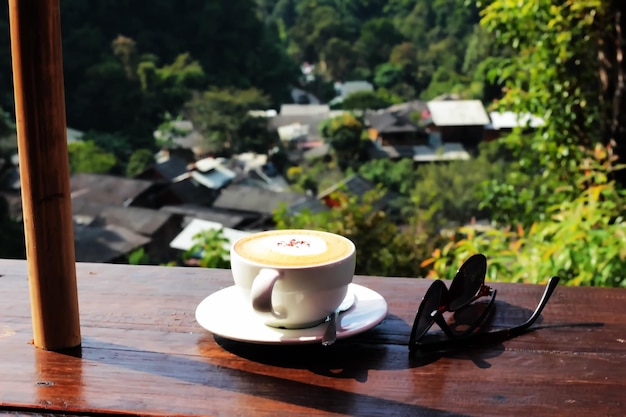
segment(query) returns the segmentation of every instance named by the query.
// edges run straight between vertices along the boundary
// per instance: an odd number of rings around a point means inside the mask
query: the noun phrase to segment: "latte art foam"
[[[236,243],[234,249],[238,254],[245,258],[258,263],[271,266],[306,266],[322,264],[341,259],[349,255],[353,249],[351,242],[344,238],[328,233],[305,230],[278,230],[259,233],[243,238]]]

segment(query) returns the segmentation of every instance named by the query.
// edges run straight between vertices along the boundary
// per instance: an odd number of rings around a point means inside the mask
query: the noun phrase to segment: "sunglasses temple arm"
[[[425,352],[442,351],[457,348],[461,346],[465,346],[491,344],[499,343],[513,337],[518,336],[527,331],[537,319],[557,286],[559,279],[558,277],[551,277],[548,283],[541,299],[537,307],[529,319],[524,323],[516,327],[485,333],[473,333],[466,337],[453,339],[441,340],[435,342],[418,344],[411,350]]]
[[[513,337],[521,334],[531,327],[538,318],[549,300],[552,294],[556,288],[559,282],[560,278],[556,276],[554,276],[549,279],[541,299],[533,313],[526,322],[520,325],[510,329],[510,336]]]

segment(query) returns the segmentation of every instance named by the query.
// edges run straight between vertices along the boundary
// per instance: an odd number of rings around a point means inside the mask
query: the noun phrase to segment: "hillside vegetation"
[[[96,167],[121,175],[138,171],[145,156],[159,147],[152,133],[157,128],[166,132],[179,117],[190,118],[205,137],[213,153],[222,155],[245,150],[264,152],[281,144],[249,110],[272,108],[294,101],[290,91],[297,87],[328,103],[335,95],[334,83],[363,79],[373,84],[374,91],[336,105],[347,109],[378,108],[415,99],[428,100],[446,93],[481,100],[489,108],[541,116],[546,124],[535,130],[518,129],[497,143],[482,147],[480,156],[470,161],[415,170],[410,165],[353,159],[345,164],[346,149],[336,145],[359,142],[358,117],[332,122],[327,131],[336,153],[327,166],[303,166],[291,171],[293,187],[307,187],[316,173],[338,169],[344,177],[356,171],[400,195],[397,207],[401,223],[378,212],[364,213],[363,204],[346,196],[331,217],[277,215],[277,225],[328,228],[360,238],[369,263],[363,274],[449,277],[469,253],[485,252],[490,260],[489,278],[539,283],[558,273],[571,285],[626,286],[625,209],[626,116],[623,54],[626,4],[617,0],[528,0],[524,2],[509,0],[233,0],[226,2],[154,0],[149,7],[133,0],[62,0],[61,7],[68,126],[85,131],[85,143],[69,151],[97,161],[72,165]],[[0,14],[0,131],[10,134],[14,126],[7,13],[5,6]],[[485,233],[463,225],[476,216],[488,216],[491,228]],[[284,174],[294,166],[281,165]]]

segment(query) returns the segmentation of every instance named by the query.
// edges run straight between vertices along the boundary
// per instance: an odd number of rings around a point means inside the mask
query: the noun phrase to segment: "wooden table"
[[[207,295],[231,285],[229,270],[95,264],[77,264],[83,344],[79,351],[67,353],[43,351],[28,343],[32,337],[25,261],[0,260],[0,411],[10,415],[83,415],[106,414],[231,416],[334,415],[395,416],[622,416],[626,414],[626,289],[575,288],[558,287],[543,314],[538,330],[496,345],[422,357],[411,357],[406,346],[415,312],[429,282],[423,279],[356,277],[355,282],[383,294],[390,307],[387,319],[371,330],[325,348],[317,345],[287,346],[252,345],[216,337],[195,323],[194,310]],[[495,284],[498,294],[492,325],[497,327],[519,324],[529,315],[544,289],[536,285]]]

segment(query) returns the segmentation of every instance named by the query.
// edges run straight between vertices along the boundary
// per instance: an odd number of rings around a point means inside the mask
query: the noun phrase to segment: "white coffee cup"
[[[335,311],[346,296],[355,271],[356,251],[354,244],[348,239],[336,234],[312,230],[293,229],[261,232],[241,238],[233,244],[230,253],[231,268],[235,285],[240,289],[245,302],[250,304],[255,313],[261,315],[265,324],[275,327],[294,328],[304,328],[319,324]]]

